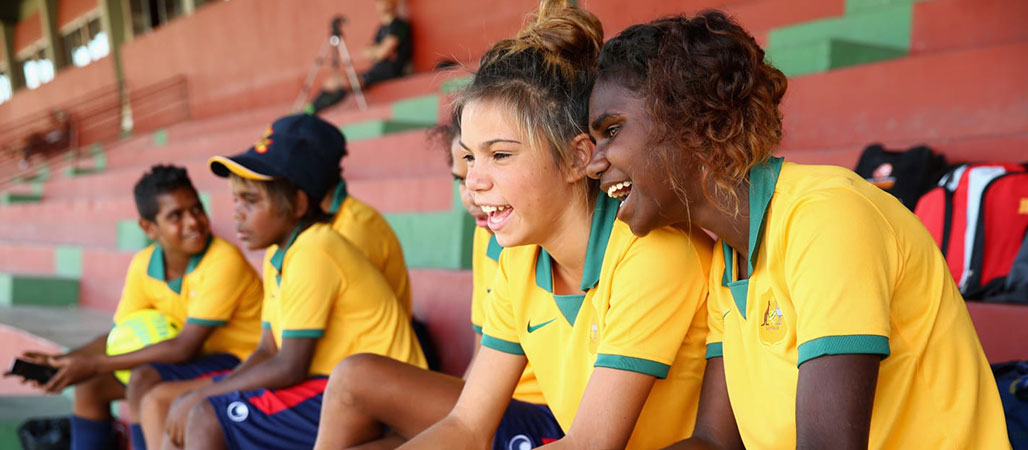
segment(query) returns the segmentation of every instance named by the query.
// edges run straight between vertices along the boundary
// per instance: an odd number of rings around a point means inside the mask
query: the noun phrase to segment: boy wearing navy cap
[[[412,330],[406,312],[381,274],[352,243],[337,233],[326,222],[331,219],[318,204],[339,181],[338,160],[332,157],[345,142],[337,128],[313,116],[295,115],[278,119],[249,151],[230,157],[214,156],[209,163],[214,174],[228,178],[235,198],[234,216],[239,237],[250,249],[267,249],[264,261],[263,333],[256,352],[231,373],[212,384],[178,397],[169,413],[166,443],[189,448],[312,448],[316,436],[323,391],[332,368],[349,354],[375,353],[425,368],[425,359]]]

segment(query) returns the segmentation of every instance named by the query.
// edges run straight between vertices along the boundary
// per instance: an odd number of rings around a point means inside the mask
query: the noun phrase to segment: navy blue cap
[[[229,173],[248,179],[262,181],[286,179],[305,192],[313,202],[319,202],[339,181],[339,162],[346,147],[345,137],[335,126],[313,115],[299,114],[280,118],[265,130],[263,137],[244,153],[228,157],[216,155],[209,160],[209,165],[214,174],[220,177],[228,177]]]

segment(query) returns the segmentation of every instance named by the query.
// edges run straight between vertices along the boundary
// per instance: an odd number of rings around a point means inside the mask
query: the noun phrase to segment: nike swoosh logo
[[[549,324],[555,320],[556,319],[550,319],[550,320],[534,326],[529,323],[527,327],[527,329],[528,333],[532,333],[537,330]]]
[[[723,319],[732,311],[730,310],[726,311],[722,316],[722,320]]]

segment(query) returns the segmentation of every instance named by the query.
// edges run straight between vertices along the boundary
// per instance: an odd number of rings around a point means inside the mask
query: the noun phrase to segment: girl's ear
[[[595,145],[591,139],[587,134],[583,133],[572,139],[571,146],[571,166],[567,176],[567,182],[572,183],[577,182],[588,176],[587,171],[587,167],[592,158],[593,153],[595,150]]]
[[[294,219],[299,220],[303,218],[307,213],[308,208],[313,207],[306,192],[301,189],[297,189],[295,194],[294,203],[295,206],[293,210]]]

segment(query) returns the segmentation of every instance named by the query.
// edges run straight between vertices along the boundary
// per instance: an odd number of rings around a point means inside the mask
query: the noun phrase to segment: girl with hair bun
[[[620,216],[637,236],[647,236],[669,224],[682,229],[706,229],[718,236],[709,277],[707,363],[695,433],[674,448],[1010,448],[997,388],[964,302],[933,239],[915,216],[896,199],[840,167],[791,164],[773,156],[782,136],[782,116],[778,107],[787,86],[785,75],[765,62],[765,54],[748,33],[720,12],[708,11],[691,18],[673,17],[630,27],[604,45],[598,60],[598,76],[590,98],[590,127],[597,146],[588,170],[604,189],[623,185]]]
[[[602,193],[585,172],[595,147],[587,134],[587,102],[603,32],[594,15],[560,1],[543,1],[536,20],[512,39],[501,41],[483,56],[479,71],[458,102],[461,111],[460,142],[469,168],[465,182],[476,203],[488,213],[487,224],[503,249],[488,301],[480,348],[458,400],[449,415],[407,443],[405,448],[483,448],[510,414],[511,395],[526,363],[530,363],[545,401],[567,436],[549,445],[555,448],[660,448],[688,436],[694,421],[704,364],[706,276],[710,260],[711,242],[702,232],[694,236],[672,228],[657,229],[645,237],[634,236],[625,224],[616,220],[618,187]],[[531,447],[514,439],[510,448]]]

